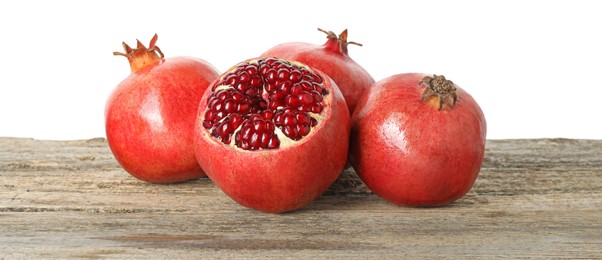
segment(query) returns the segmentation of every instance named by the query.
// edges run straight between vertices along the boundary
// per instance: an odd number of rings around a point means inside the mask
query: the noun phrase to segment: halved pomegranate
[[[222,75],[210,85],[200,102],[195,130],[195,152],[197,160],[206,173],[227,195],[244,206],[268,212],[285,212],[303,207],[320,195],[335,181],[345,165],[349,139],[349,113],[343,96],[333,81],[323,73],[300,63],[273,58],[247,60],[238,64]]]

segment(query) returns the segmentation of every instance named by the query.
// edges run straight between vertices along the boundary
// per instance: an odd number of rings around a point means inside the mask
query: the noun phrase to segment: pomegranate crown
[[[432,76],[426,76],[418,82],[418,85],[425,88],[423,92],[422,99],[423,102],[433,97],[437,97],[439,100],[438,105],[438,109],[441,110],[446,106],[452,108],[456,103],[458,98],[456,92],[457,89],[452,81],[447,79],[442,75],[434,75]]]
[[[157,60],[163,59],[164,55],[160,49],[156,44],[158,37],[156,33],[150,41],[148,48],[143,45],[141,41],[137,39],[137,44],[136,48],[132,48],[124,42],[121,42],[126,53],[117,52],[113,52],[113,55],[125,56],[128,60],[130,64],[131,70],[133,72],[145,67]]]
[[[337,36],[333,31],[327,31],[320,28],[318,28],[318,30],[326,34],[327,36],[328,41],[326,42],[325,46],[333,49],[338,51],[343,54],[348,55],[348,47],[346,47],[350,44],[358,45],[359,46],[363,46],[362,44],[355,42],[351,41],[347,41],[348,30],[346,29]]]

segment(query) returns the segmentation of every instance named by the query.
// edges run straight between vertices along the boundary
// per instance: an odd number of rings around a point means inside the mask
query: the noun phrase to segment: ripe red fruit
[[[299,63],[272,58],[248,60],[238,64],[222,75],[207,89],[200,103],[195,130],[195,151],[197,159],[209,177],[230,197],[241,205],[268,212],[283,212],[298,209],[308,204],[325,191],[338,177],[346,162],[349,138],[349,113],[343,97],[333,81],[325,74]]]
[[[462,197],[471,189],[478,175],[484,155],[486,136],[486,122],[480,107],[468,93],[442,76],[435,76],[414,73],[396,75],[379,81],[362,97],[353,116],[352,125],[350,160],[353,167],[363,181],[374,193],[395,204],[410,206],[439,206],[448,204]]]
[[[327,42],[323,45],[317,45],[308,43],[296,42],[286,43],[275,46],[261,55],[261,57],[276,57],[300,62],[322,71],[334,80],[341,91],[347,103],[350,113],[353,113],[357,102],[365,90],[375,83],[371,75],[348,55],[348,44],[362,45],[357,43],[347,41],[347,30],[344,30],[338,37],[334,32],[317,29],[327,34]]]
[[[112,152],[122,167],[133,176],[144,181],[158,183],[169,183],[180,182],[205,176],[195,158],[193,150],[193,134],[196,112],[200,98],[209,84],[219,76],[214,67],[201,59],[186,57],[163,58],[163,54],[156,45],[157,35],[154,35],[147,49],[139,40],[135,49],[123,43],[125,53],[114,52],[128,58],[132,73],[116,87],[107,102],[105,113],[106,136]]]

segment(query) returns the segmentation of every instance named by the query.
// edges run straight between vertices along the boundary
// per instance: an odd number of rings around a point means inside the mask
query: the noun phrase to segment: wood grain
[[[602,140],[537,139],[531,140],[488,140],[484,164],[476,184],[467,196],[447,207],[433,208],[405,208],[392,205],[370,193],[351,169],[347,169],[326,193],[304,209],[284,214],[267,214],[242,207],[230,200],[207,178],[181,184],[159,185],[141,182],[125,173],[114,160],[104,139],[65,141],[48,141],[0,137],[0,259],[60,258],[175,258],[182,259],[215,258],[306,259],[325,258],[348,259],[419,258],[568,258],[602,259]]]

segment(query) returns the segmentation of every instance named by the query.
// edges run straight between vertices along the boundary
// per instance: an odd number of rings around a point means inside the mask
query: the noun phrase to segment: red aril
[[[273,58],[247,60],[238,64],[222,75],[207,89],[200,103],[195,131],[195,152],[199,163],[209,177],[232,199],[244,206],[268,212],[283,212],[298,209],[308,204],[325,191],[338,177],[346,162],[349,138],[349,114],[344,98],[335,84],[326,74],[299,63]]]
[[[486,122],[480,107],[468,93],[442,76],[437,76],[413,73],[395,75],[378,82],[361,98],[352,120],[350,162],[361,179],[374,193],[395,204],[410,206],[439,206],[448,204],[464,196],[472,187],[477,177],[483,160],[486,137]]]
[[[352,59],[348,54],[348,44],[362,45],[357,43],[347,41],[347,30],[344,30],[338,37],[334,32],[317,29],[327,34],[327,42],[323,45],[318,45],[300,42],[294,42],[281,44],[274,47],[262,54],[261,57],[276,57],[300,62],[324,72],[333,79],[341,91],[347,103],[350,113],[353,113],[355,107],[358,100],[364,91],[370,87],[375,82],[369,73]]]
[[[214,67],[205,61],[197,58],[183,57],[163,58],[163,54],[156,45],[157,35],[154,35],[147,49],[139,40],[135,49],[123,43],[125,53],[116,52],[113,54],[127,57],[132,73],[118,85],[108,99],[105,112],[106,135],[110,147],[116,159],[125,170],[138,179],[155,183],[169,183],[180,182],[201,177],[205,175],[196,161],[193,150],[193,134],[196,112],[200,98],[209,84],[220,75]]]

